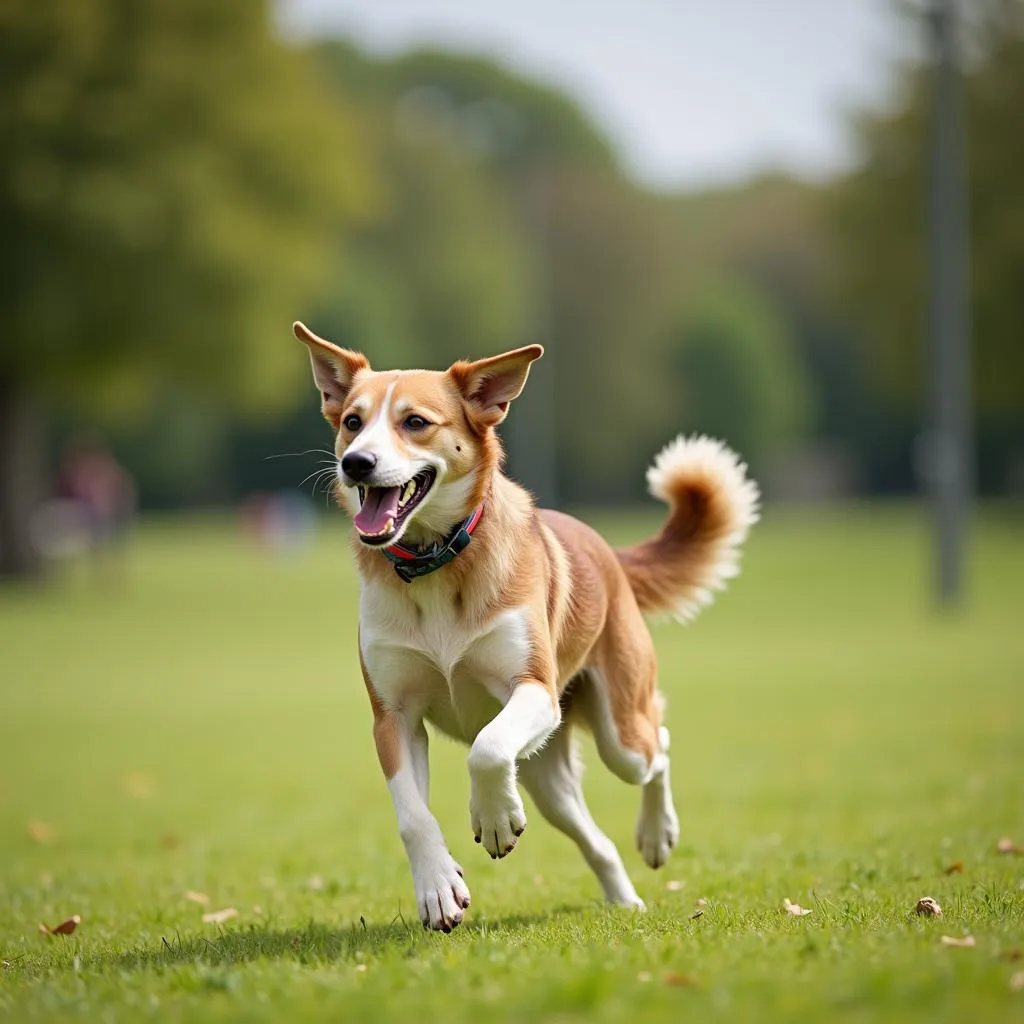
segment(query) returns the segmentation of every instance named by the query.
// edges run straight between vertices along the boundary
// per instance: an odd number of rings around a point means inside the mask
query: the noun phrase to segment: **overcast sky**
[[[739,179],[765,167],[784,167],[815,178],[848,164],[851,154],[842,114],[849,106],[885,100],[892,59],[910,46],[906,25],[893,14],[892,0],[278,0],[286,29],[299,34],[340,33],[381,54],[425,44],[491,55],[513,67],[567,88],[616,141],[627,165],[641,179],[661,186]]]

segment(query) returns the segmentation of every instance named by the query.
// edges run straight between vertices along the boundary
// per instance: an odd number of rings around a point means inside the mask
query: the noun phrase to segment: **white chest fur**
[[[425,716],[450,735],[469,742],[507,700],[517,679],[525,673],[531,652],[525,610],[517,608],[500,611],[482,625],[472,624],[443,587],[426,577],[409,585],[419,588],[414,597],[371,585],[364,587],[361,597],[360,633],[363,658],[376,693],[387,705]]]

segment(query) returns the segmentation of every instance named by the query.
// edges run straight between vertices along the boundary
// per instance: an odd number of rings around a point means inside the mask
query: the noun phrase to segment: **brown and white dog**
[[[470,821],[476,839],[494,859],[511,853],[527,822],[517,783],[522,783],[542,815],[576,842],[612,904],[643,908],[613,843],[595,824],[584,801],[571,727],[588,726],[603,761],[616,776],[643,789],[636,839],[643,860],[654,869],[664,864],[680,833],[669,784],[669,732],[663,727],[655,650],[641,613],[670,613],[687,620],[737,571],[738,547],[757,518],[758,490],[733,452],[709,438],[678,439],[663,449],[648,473],[649,490],[671,508],[660,536],[628,549],[614,551],[596,532],[566,514],[536,509],[529,493],[501,473],[502,450],[495,432],[544,349],[533,345],[477,362],[458,362],[443,372],[419,370],[374,372],[363,355],[334,346],[296,322],[294,332],[308,347],[324,416],[336,433],[337,499],[353,514],[360,587],[359,658],[374,717],[373,734],[410,864],[418,911],[424,925],[447,932],[459,924],[470,901],[469,889],[428,806],[428,739],[424,722],[469,745]]]

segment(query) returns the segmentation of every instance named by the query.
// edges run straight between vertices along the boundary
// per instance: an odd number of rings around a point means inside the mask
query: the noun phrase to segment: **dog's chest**
[[[531,650],[524,609],[513,608],[497,612],[483,624],[471,621],[442,590],[422,590],[415,602],[367,589],[362,598],[360,631],[363,656],[375,690],[387,704],[412,708],[428,717],[444,731],[461,739],[471,739],[506,701],[515,680],[525,672]]]

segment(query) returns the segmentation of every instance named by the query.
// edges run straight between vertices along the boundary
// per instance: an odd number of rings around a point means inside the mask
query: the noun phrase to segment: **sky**
[[[821,178],[849,166],[855,156],[843,113],[855,107],[885,103],[893,61],[913,46],[909,26],[894,14],[892,0],[279,0],[279,16],[287,32],[297,35],[342,34],[376,53],[391,54],[424,44],[494,57],[511,67],[566,89],[596,120],[617,145],[627,169],[642,182],[659,187],[684,187],[740,180],[767,169],[784,169],[808,178]]]

